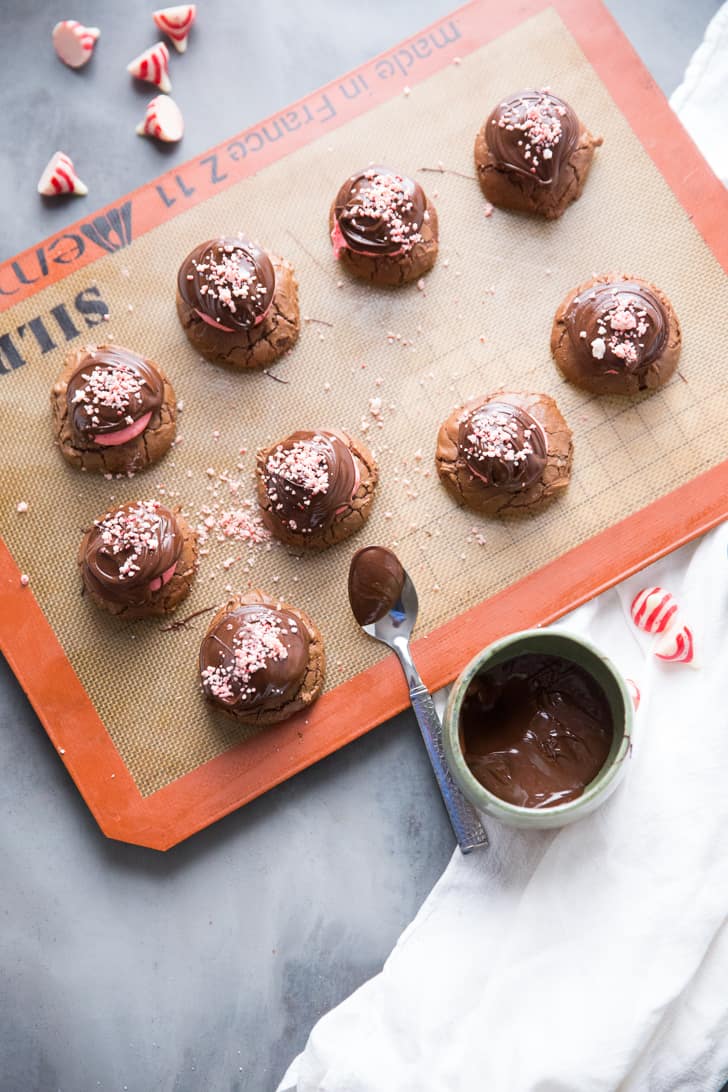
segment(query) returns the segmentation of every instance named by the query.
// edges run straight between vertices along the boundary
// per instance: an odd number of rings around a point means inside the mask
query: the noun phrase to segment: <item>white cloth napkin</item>
[[[728,122],[726,112],[728,104],[728,3],[724,3],[710,23],[702,43],[691,59],[683,81],[670,98],[670,103],[717,176],[728,186]]]
[[[378,975],[317,1023],[305,1048],[284,1076],[278,1092],[619,1092],[715,1092],[728,1076],[728,852],[728,523],[569,615],[560,625],[597,643],[642,690],[629,772],[614,796],[592,816],[558,832],[519,832],[489,821],[490,848],[464,857],[458,852]],[[703,153],[728,178],[724,114],[728,98],[728,3],[715,17],[674,98]],[[658,662],[650,653],[651,639],[637,631],[629,619],[629,604],[638,589],[656,583],[674,592],[694,630],[701,669]]]

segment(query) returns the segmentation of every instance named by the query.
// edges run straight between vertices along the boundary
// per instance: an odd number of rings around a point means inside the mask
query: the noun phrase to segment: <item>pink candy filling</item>
[[[237,332],[234,328],[228,327],[223,325],[201,311],[195,307],[195,314],[206,323],[216,329],[226,332]],[[266,317],[269,312],[272,305],[273,299],[271,299],[271,302],[263,313],[255,318],[253,326],[259,325]]]
[[[150,591],[155,592],[159,590],[170,581],[175,572],[177,563],[176,562],[166,570],[159,576],[155,577],[149,584],[148,587]]]
[[[383,257],[394,258],[404,253],[404,247],[398,250],[384,255],[376,252],[354,249],[347,242],[341,230],[338,220],[335,219],[333,228],[331,232],[331,238],[335,260],[339,259],[342,251],[348,249],[353,253],[375,257]]]
[[[95,443],[102,446],[117,446],[125,443],[135,438],[143,432],[151,420],[152,412],[150,411],[123,429],[107,434],[102,434],[92,437]]]

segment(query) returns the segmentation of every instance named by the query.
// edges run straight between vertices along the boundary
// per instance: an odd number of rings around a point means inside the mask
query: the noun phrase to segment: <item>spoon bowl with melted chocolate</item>
[[[487,843],[487,836],[475,809],[456,784],[445,758],[442,729],[431,695],[420,678],[412,658],[409,641],[418,613],[418,600],[413,582],[393,552],[381,546],[370,546],[358,551],[351,560],[348,587],[350,604],[355,618],[366,634],[383,643],[395,652],[405,674],[411,701],[444,802],[461,850],[464,854]]]
[[[536,629],[515,634],[486,648],[466,667],[452,688],[445,716],[445,750],[456,780],[467,797],[481,810],[509,824],[527,828],[549,828],[565,825],[591,812],[613,792],[625,771],[632,735],[632,700],[625,681],[611,662],[585,640],[563,632]]]

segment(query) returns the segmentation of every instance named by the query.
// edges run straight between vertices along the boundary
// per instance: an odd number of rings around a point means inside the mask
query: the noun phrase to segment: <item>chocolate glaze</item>
[[[178,292],[186,306],[226,330],[249,330],[264,316],[272,304],[276,283],[274,267],[267,253],[243,236],[223,237],[202,243],[191,252],[181,265],[178,275]]]
[[[95,436],[111,434],[123,430],[149,412],[158,413],[164,398],[164,383],[157,369],[149,362],[126,348],[111,346],[90,347],[68,381],[66,392],[68,416],[74,444],[79,447],[93,445]],[[128,379],[128,395],[114,396],[110,391],[116,377],[122,383]]]
[[[395,554],[386,548],[378,546],[369,546],[357,551],[351,559],[348,581],[348,592],[350,605],[357,622],[362,626],[373,623],[384,617],[397,603],[401,595],[405,580],[406,573]]]
[[[593,284],[574,298],[566,313],[565,320],[571,342],[585,371],[601,375],[626,371],[642,374],[662,353],[668,341],[669,321],[662,303],[646,284],[633,280]]]
[[[155,501],[129,503],[109,511],[101,520],[97,520],[82,541],[79,558],[84,582],[91,590],[104,599],[133,606],[141,605],[153,599],[158,592],[151,591],[149,585],[174,565],[180,557],[183,541],[174,513]]]
[[[486,121],[485,136],[488,147],[496,167],[518,174],[541,186],[550,186],[557,180],[577,145],[581,127],[578,117],[568,104],[549,92],[530,89],[515,94],[497,105]]]
[[[613,725],[609,704],[602,688],[584,668],[558,656],[527,652],[478,674],[467,689],[460,715],[460,734],[464,757],[473,774],[489,791],[511,804],[532,808],[546,808],[578,798],[606,762],[613,736]]]
[[[415,180],[383,166],[371,166],[355,173],[342,185],[335,199],[334,213],[344,239],[350,250],[384,256],[396,254],[420,241],[419,231],[426,217],[427,199],[423,189]]]
[[[308,632],[302,622],[286,609],[254,603],[240,605],[224,614],[205,636],[200,647],[199,664],[203,690],[208,700],[233,712],[246,713],[279,707],[295,697],[304,679],[308,666],[310,641]],[[270,647],[261,646],[258,635],[261,630],[272,633]],[[262,665],[250,672],[251,660]]]
[[[267,456],[265,462],[259,460],[258,471],[262,476],[276,518],[298,532],[309,533],[332,522],[339,511],[349,506],[358,486],[358,470],[344,434],[324,430],[312,431],[302,430],[293,433],[278,444]],[[304,445],[308,452],[314,454],[316,467],[327,479],[326,486],[315,491],[294,476],[292,471],[286,467],[274,468],[279,455],[285,456],[300,449],[296,445]]]
[[[473,410],[459,422],[458,449],[469,471],[487,485],[505,492],[518,492],[527,488],[541,477],[547,460],[548,450],[546,438],[542,428],[528,412],[507,402],[493,400]]]

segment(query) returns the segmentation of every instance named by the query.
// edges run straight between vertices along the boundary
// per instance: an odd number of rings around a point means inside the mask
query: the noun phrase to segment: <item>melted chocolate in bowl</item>
[[[525,653],[483,671],[472,680],[465,694],[460,714],[460,737],[464,758],[473,775],[487,790],[511,804],[528,808],[547,808],[577,799],[602,769],[611,748],[614,728],[609,703],[602,688],[588,671],[572,661],[551,654]]]
[[[396,555],[385,547],[371,546],[360,550],[353,556],[350,566],[348,588],[350,605],[357,622],[362,626],[374,623],[382,618],[394,607],[402,593],[406,574]]]

